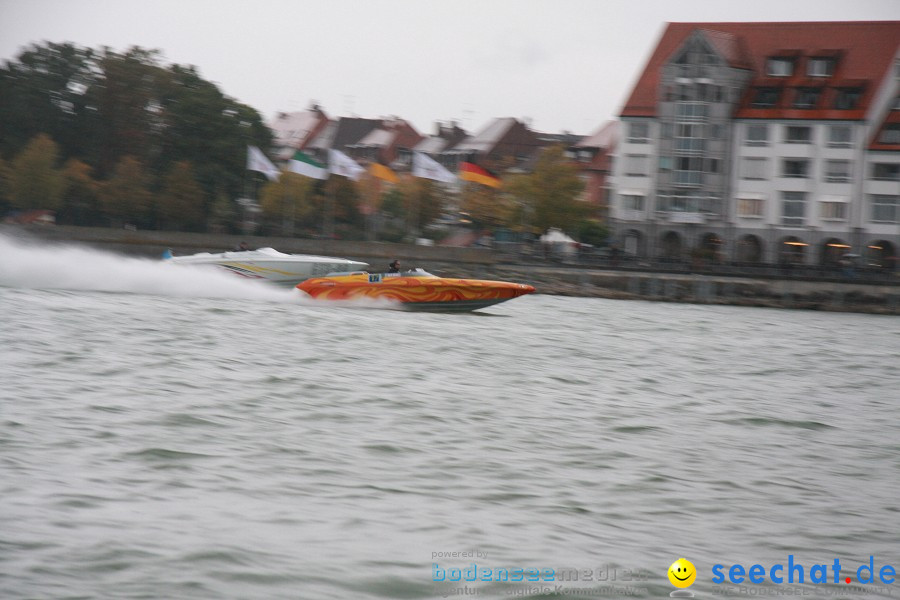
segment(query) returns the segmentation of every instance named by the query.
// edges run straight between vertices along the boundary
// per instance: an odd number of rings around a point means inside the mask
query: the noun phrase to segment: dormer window
[[[769,76],[778,77],[789,77],[793,74],[794,60],[790,58],[782,57],[773,57],[768,59],[766,72]]]
[[[810,109],[814,108],[818,101],[821,90],[818,88],[799,88],[797,90],[793,106],[800,109]]]
[[[807,75],[811,77],[828,77],[833,75],[835,62],[833,58],[821,57],[813,57],[808,60],[807,69]]]
[[[751,105],[755,108],[768,108],[775,107],[778,101],[779,93],[779,88],[756,88]]]
[[[862,88],[838,88],[835,98],[834,108],[841,110],[850,110],[856,108],[862,94]]]

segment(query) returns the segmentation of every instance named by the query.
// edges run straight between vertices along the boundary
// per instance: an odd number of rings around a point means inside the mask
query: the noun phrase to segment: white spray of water
[[[227,298],[280,302],[300,302],[302,294],[299,290],[278,288],[273,285],[245,280],[228,273],[209,268],[191,267],[173,264],[165,261],[130,257],[81,246],[66,244],[49,244],[18,240],[0,235],[0,286],[35,289],[56,289],[144,294],[178,297]]]

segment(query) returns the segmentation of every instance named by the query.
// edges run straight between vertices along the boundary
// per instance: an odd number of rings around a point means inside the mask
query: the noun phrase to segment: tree
[[[120,160],[115,169],[113,175],[101,188],[100,195],[101,205],[105,214],[110,220],[113,225],[132,224],[146,224],[153,198],[148,186],[148,177],[142,164],[139,160],[131,156],[127,156]]]
[[[513,204],[509,195],[498,189],[474,183],[469,183],[464,186],[461,204],[461,210],[469,214],[472,220],[480,227],[496,227],[505,226],[509,224],[513,215]]]
[[[203,191],[195,179],[191,163],[187,161],[180,161],[173,166],[164,179],[164,185],[157,197],[157,215],[158,223],[161,227],[178,230],[182,227],[197,229],[203,225],[204,215],[203,198]]]
[[[404,215],[406,223],[406,234],[418,236],[424,227],[439,216],[443,210],[443,199],[439,193],[435,182],[427,179],[419,178],[405,178],[398,186],[403,197],[404,205]]]
[[[10,198],[13,206],[22,210],[39,209],[47,209],[54,210],[58,208],[64,189],[64,183],[61,173],[56,169],[58,146],[50,137],[39,133],[13,161],[10,177]]]
[[[313,195],[314,189],[314,180],[295,173],[283,172],[278,181],[268,183],[262,190],[260,195],[263,214],[269,222],[280,229],[282,235],[293,236],[297,221],[304,222],[314,213]]]
[[[95,225],[99,223],[101,215],[98,196],[98,183],[93,179],[91,166],[77,159],[70,159],[63,168],[64,190],[61,208],[57,215],[57,223],[80,225]]]
[[[0,214],[5,213],[10,203],[10,170],[5,161],[0,157]]]
[[[590,211],[590,207],[578,198],[585,187],[578,175],[576,167],[565,158],[562,146],[550,146],[542,152],[532,173],[514,178],[508,186],[510,192],[531,214],[531,225],[543,232],[552,226],[571,232]]]

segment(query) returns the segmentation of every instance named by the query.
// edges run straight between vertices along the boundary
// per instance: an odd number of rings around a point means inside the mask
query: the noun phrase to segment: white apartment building
[[[614,163],[610,219],[617,241],[628,255],[682,261],[696,255],[741,263],[774,263],[835,264],[846,254],[859,254],[872,264],[894,267],[900,242],[900,22],[847,22],[839,23],[670,23],[620,114],[624,130]]]

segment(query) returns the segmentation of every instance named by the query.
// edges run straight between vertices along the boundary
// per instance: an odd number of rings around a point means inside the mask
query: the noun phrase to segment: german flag
[[[398,183],[398,177],[396,173],[388,167],[374,161],[370,166],[369,173],[375,177],[394,184]]]
[[[469,162],[463,162],[460,164],[459,177],[465,181],[469,181],[495,188],[501,188],[501,180],[486,169]]]

